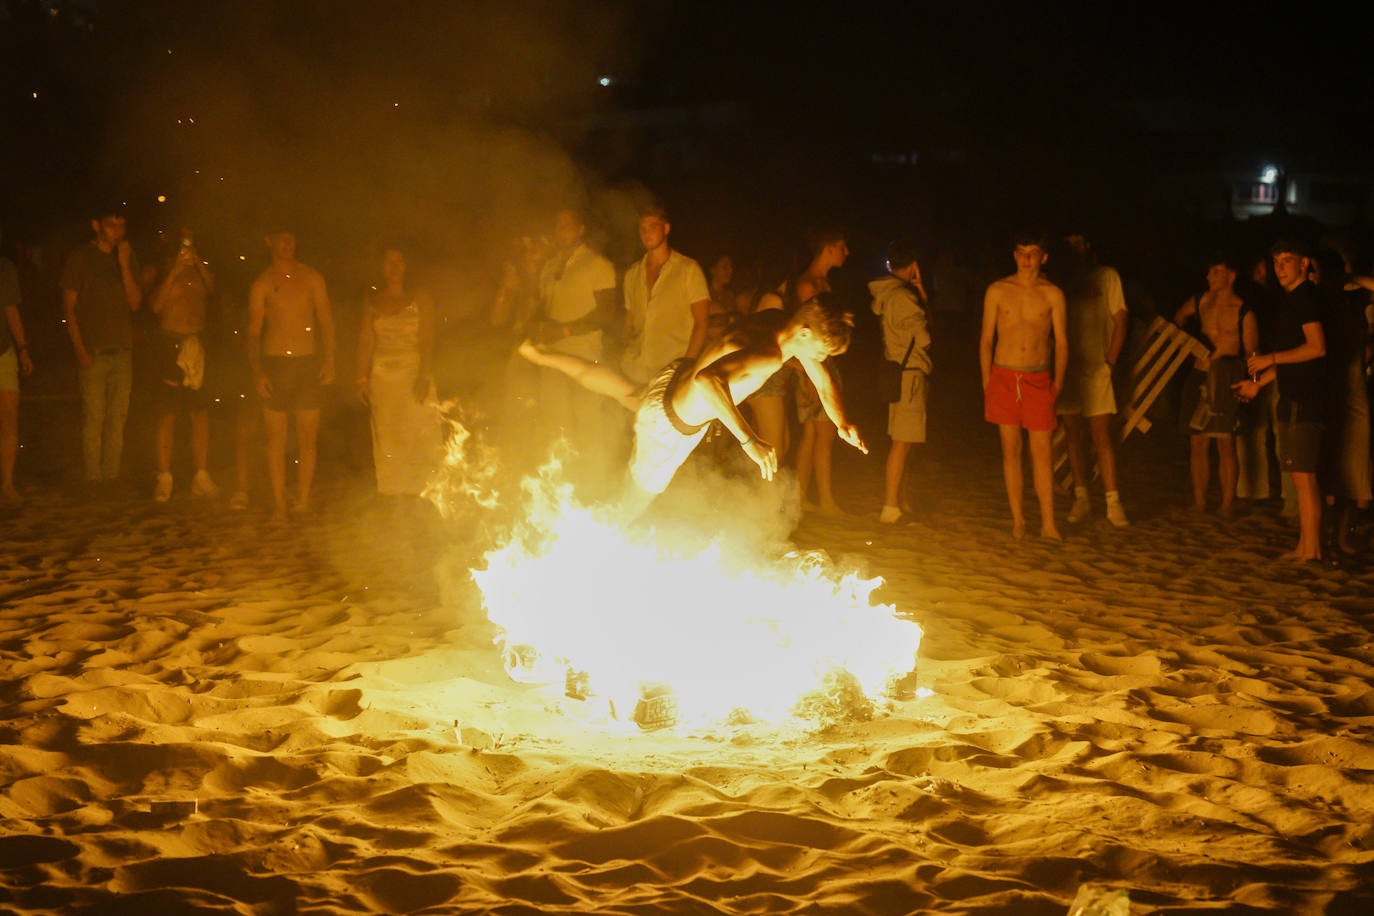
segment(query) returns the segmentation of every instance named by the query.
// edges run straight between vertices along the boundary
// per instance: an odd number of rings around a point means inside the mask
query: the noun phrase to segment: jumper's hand
[[[846,424],[837,427],[837,431],[840,438],[864,454],[868,454],[868,448],[862,439],[856,426],[852,424]]]
[[[771,482],[777,474],[778,462],[777,454],[772,445],[756,437],[746,445],[742,445],[742,449],[758,466],[764,479]]]
[[[1247,358],[1247,369],[1252,376],[1257,376],[1264,371],[1272,366],[1276,365],[1276,361],[1272,354],[1253,354]]]

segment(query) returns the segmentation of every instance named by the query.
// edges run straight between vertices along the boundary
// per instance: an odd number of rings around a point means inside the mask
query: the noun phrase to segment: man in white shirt
[[[643,384],[654,378],[665,365],[680,357],[697,358],[706,343],[710,295],[704,274],[696,261],[672,249],[668,241],[671,228],[667,213],[661,206],[652,205],[641,209],[638,225],[639,235],[645,250],[644,256],[626,271],[623,288],[626,311],[625,335],[626,347],[621,369],[632,381]]]
[[[586,224],[579,212],[567,207],[555,213],[554,234],[555,251],[543,267],[540,277],[541,304],[534,337],[549,349],[595,363],[603,359],[603,333],[616,310],[616,270],[611,262],[585,244]],[[602,401],[560,373],[541,369],[538,384],[539,413],[543,430],[566,435],[577,453],[587,459],[586,469],[593,473],[609,469],[609,455],[605,455],[606,423]]]
[[[1128,328],[1128,316],[1120,277],[1113,268],[1097,264],[1095,255],[1085,236],[1074,234],[1065,237],[1072,262],[1064,286],[1067,314],[1069,361],[1065,386],[1056,404],[1057,412],[1063,420],[1074,486],[1074,503],[1067,518],[1070,523],[1078,523],[1092,514],[1087,486],[1090,468],[1082,438],[1085,419],[1104,486],[1107,518],[1117,528],[1129,524],[1120,500],[1110,421],[1117,411],[1113,388],[1113,370],[1124,345]]]

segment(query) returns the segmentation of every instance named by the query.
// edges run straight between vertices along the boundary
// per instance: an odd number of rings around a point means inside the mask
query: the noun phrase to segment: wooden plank
[[[1170,380],[1184,362],[1194,355],[1189,347],[1179,347],[1174,353],[1166,368],[1143,398],[1137,398],[1133,403],[1124,425],[1123,438],[1135,427],[1165,388]]]

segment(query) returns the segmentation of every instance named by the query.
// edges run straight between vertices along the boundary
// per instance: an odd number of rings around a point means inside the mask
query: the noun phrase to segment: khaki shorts
[[[888,433],[894,441],[925,443],[927,435],[927,415],[928,381],[927,376],[920,372],[910,371],[904,373],[902,400],[888,404]]]
[[[1315,473],[1318,469],[1318,463],[1323,433],[1323,424],[1315,422],[1291,422],[1279,421],[1276,426],[1276,454],[1282,471],[1289,473]]]

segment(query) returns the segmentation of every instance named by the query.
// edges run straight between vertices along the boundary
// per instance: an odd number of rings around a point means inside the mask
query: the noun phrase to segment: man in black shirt
[[[83,404],[82,436],[85,477],[89,482],[119,477],[125,425],[132,386],[133,313],[140,307],[142,295],[137,278],[141,270],[126,237],[126,222],[121,208],[110,203],[89,221],[95,236],[89,244],[80,245],[67,256],[60,281],[66,326],[76,357]]]
[[[1265,385],[1277,381],[1279,395],[1277,437],[1279,464],[1290,475],[1298,498],[1300,537],[1296,548],[1284,556],[1302,562],[1320,558],[1321,497],[1316,475],[1322,432],[1325,342],[1317,296],[1308,276],[1311,264],[1308,251],[1301,241],[1281,240],[1270,247],[1274,272],[1282,291],[1272,352],[1251,355],[1246,363],[1252,378],[1235,384],[1239,399],[1252,400]]]

